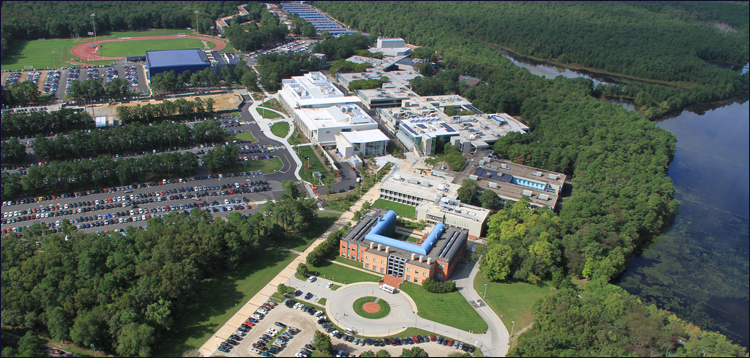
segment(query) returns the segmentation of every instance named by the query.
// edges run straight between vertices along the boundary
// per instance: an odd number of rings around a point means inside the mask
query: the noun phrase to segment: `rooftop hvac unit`
[[[542,172],[538,171],[538,172],[531,173],[532,175],[540,177],[542,176]]]
[[[530,190],[523,190],[522,193],[523,196],[526,196],[531,197],[532,195],[532,191]]]
[[[490,168],[493,170],[497,170],[498,168],[498,167],[494,165],[490,165]]]
[[[427,181],[423,181],[422,180],[421,185],[425,187],[430,187],[430,183]]]
[[[488,185],[490,188],[497,189],[498,187],[497,183],[493,182],[489,182],[491,183],[488,183]]]
[[[548,177],[548,179],[557,180],[558,178],[558,176],[554,174],[549,174]]]
[[[395,180],[401,180],[401,178],[400,174],[395,174],[394,177]]]
[[[409,182],[413,184],[419,184],[419,180],[414,178],[410,179],[409,178]]]
[[[502,165],[501,163],[501,168],[504,169],[510,169],[508,165],[503,163]]]
[[[491,178],[492,176],[492,172],[486,172],[486,177]]]
[[[469,179],[475,180],[476,181],[478,180],[478,176],[476,175],[469,175]]]
[[[538,199],[543,200],[549,200],[549,196],[546,194],[540,194],[539,196],[538,194]]]

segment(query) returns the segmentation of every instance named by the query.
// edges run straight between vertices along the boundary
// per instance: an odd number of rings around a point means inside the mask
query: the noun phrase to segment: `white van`
[[[380,286],[380,289],[389,293],[393,293],[395,292],[395,288],[389,285],[384,284]]]

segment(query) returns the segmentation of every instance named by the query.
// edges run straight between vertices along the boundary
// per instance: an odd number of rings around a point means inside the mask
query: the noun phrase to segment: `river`
[[[734,342],[747,347],[750,343],[749,259],[750,213],[749,174],[750,152],[749,133],[750,114],[746,95],[743,99],[728,101],[712,106],[694,106],[656,121],[658,126],[673,133],[677,139],[677,149],[668,173],[675,186],[675,198],[681,201],[680,209],[668,231],[642,249],[642,253],[632,260],[629,267],[619,280],[619,285],[645,302],[668,310],[706,330],[719,331]],[[568,78],[585,77],[597,83],[615,83],[620,81],[613,77],[605,77],[583,71],[575,71],[506,54],[511,61],[537,75],[550,78],[561,75]],[[630,110],[635,109],[628,102],[610,101]],[[746,72],[749,65],[745,65],[740,73]]]

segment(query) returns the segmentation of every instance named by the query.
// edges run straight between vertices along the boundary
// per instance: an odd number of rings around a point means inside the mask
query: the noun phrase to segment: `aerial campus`
[[[416,36],[359,18],[367,3],[294,2],[175,2],[174,11],[144,1],[143,16],[125,4],[81,10],[88,3],[58,2],[53,10],[76,17],[77,24],[17,31],[19,20],[44,4],[32,2],[3,3],[2,122],[2,306],[3,356],[402,356],[598,355],[744,355],[746,350],[717,332],[706,330],[613,284],[642,245],[669,227],[679,204],[666,171],[674,154],[674,137],[649,121],[678,100],[650,103],[635,84],[625,90],[601,81],[537,77],[500,56],[501,65],[461,56],[475,45],[453,52],[419,36],[441,30],[414,29]],[[632,112],[615,102],[632,95],[641,108]],[[434,3],[425,6],[453,6],[465,12],[464,4]],[[510,51],[509,47],[487,47],[488,52]],[[582,341],[556,340],[565,333]],[[747,88],[746,73],[735,86]],[[565,117],[580,117],[580,123],[566,122]]]

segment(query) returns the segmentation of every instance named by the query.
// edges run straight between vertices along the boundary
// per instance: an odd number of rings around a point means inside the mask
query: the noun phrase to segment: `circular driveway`
[[[342,328],[354,328],[360,335],[375,336],[385,336],[399,332],[406,328],[414,325],[416,316],[414,312],[415,308],[407,298],[399,292],[392,294],[382,291],[377,283],[356,283],[341,288],[327,301],[326,308],[329,319]],[[390,313],[385,317],[378,319],[370,319],[362,317],[354,312],[353,305],[356,300],[366,296],[373,296],[382,298],[390,304]]]

